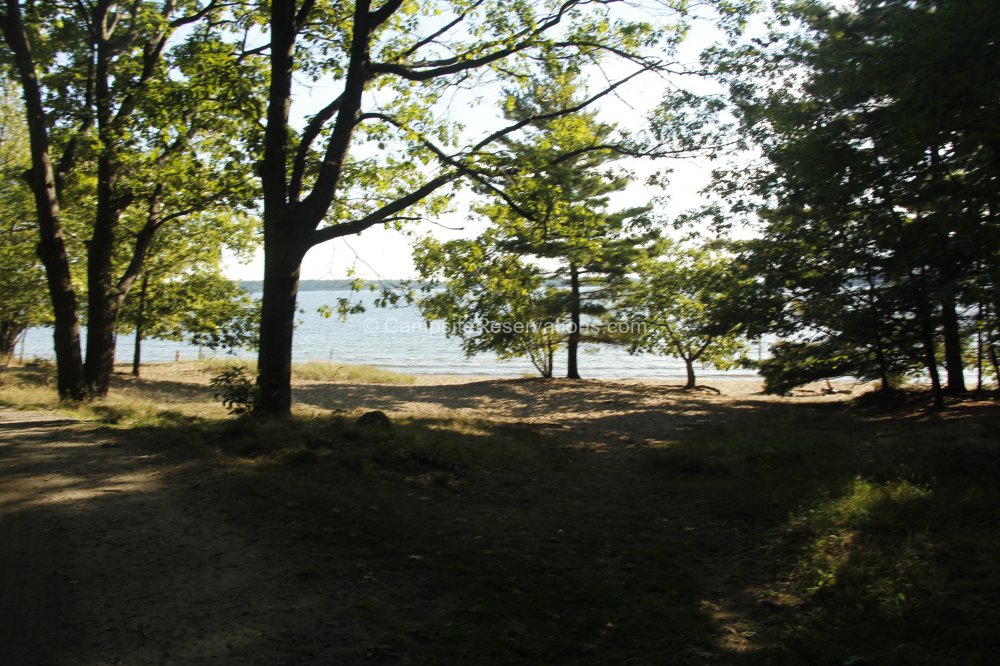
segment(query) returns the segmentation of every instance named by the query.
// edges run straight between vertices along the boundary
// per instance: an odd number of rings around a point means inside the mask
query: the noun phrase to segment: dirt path
[[[260,494],[206,448],[199,453],[163,447],[126,431],[107,431],[53,414],[0,410],[0,666],[27,664],[293,664],[356,663],[371,656],[401,664],[418,663],[387,651],[380,641],[401,619],[419,616],[441,588],[413,580],[408,557],[379,575],[394,584],[376,585],[372,565],[350,548],[331,548],[298,536],[302,511],[295,501],[274,505],[272,495]],[[685,393],[670,387],[591,382],[581,386],[511,380],[468,384],[413,387],[349,385],[299,387],[297,395],[308,405],[345,409],[378,407],[396,415],[458,416],[514,422],[574,445],[574,477],[538,484],[511,478],[516,491],[500,486],[497,497],[455,504],[449,496],[417,524],[439,530],[455,521],[488,523],[499,505],[509,515],[512,532],[525,535],[524,552],[537,552],[531,535],[547,534],[548,522],[533,515],[518,517],[525,493],[543,505],[559,501],[568,520],[605,522],[612,534],[593,537],[603,544],[623,530],[618,512],[643,517],[652,497],[670,522],[636,526],[635,535],[651,529],[665,533],[656,552],[703,552],[707,560],[697,575],[713,582],[704,592],[719,634],[742,651],[744,602],[733,595],[759,576],[747,532],[682,499],[667,497],[657,485],[642,486],[627,450],[631,443],[706,424],[727,428],[745,413],[776,407],[747,388],[724,396]],[[463,617],[463,592],[459,585],[435,618]],[[607,504],[599,521],[580,509]],[[352,523],[333,517],[323,531]],[[627,571],[618,573],[623,585],[634,577]],[[391,498],[410,490],[384,489]],[[400,534],[416,528],[402,521]],[[386,529],[373,522],[373,534]]]
[[[187,470],[167,453],[133,442],[107,439],[94,429],[55,415],[0,409],[0,661],[7,666],[22,664],[101,664],[316,663],[326,650],[337,651],[335,628],[310,626],[316,615],[303,611],[317,600],[289,570],[267,560],[262,536],[249,535],[232,523],[202,487],[212,476]]]

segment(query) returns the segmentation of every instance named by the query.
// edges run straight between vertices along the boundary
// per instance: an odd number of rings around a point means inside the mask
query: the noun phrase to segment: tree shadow
[[[21,607],[4,626],[5,663],[146,662],[351,663],[838,663],[857,656],[881,663],[940,663],[954,653],[966,663],[990,663],[1000,584],[989,568],[1000,522],[995,481],[1000,462],[989,413],[971,410],[953,418],[890,420],[840,405],[793,405],[748,398],[723,402],[698,394],[599,385],[581,398],[588,411],[554,412],[572,398],[515,380],[467,388],[355,386],[345,399],[391,411],[419,401],[454,411],[494,397],[536,406],[534,415],[515,404],[506,423],[425,418],[396,423],[392,434],[368,432],[341,418],[179,425],[137,430],[82,429],[69,423],[0,428],[0,462],[4,608]],[[820,573],[833,571],[833,581],[818,585]]]

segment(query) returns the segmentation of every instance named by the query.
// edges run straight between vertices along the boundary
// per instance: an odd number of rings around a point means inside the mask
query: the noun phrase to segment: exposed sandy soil
[[[300,578],[286,560],[295,554],[268,532],[250,533],[238,525],[212,495],[212,458],[191,460],[136,440],[132,442],[58,415],[0,410],[0,664],[241,664],[335,663],[344,642],[359,632],[348,620],[322,621],[313,609],[354,603],[364,591],[347,587],[331,592]],[[343,410],[380,409],[394,416],[459,417],[525,423],[562,431],[565,436],[592,441],[657,439],[708,420],[720,423],[764,402],[842,400],[846,394],[820,395],[818,390],[788,398],[762,396],[757,382],[727,382],[690,393],[665,383],[424,377],[414,386],[297,382],[296,403],[314,408]],[[180,402],[208,392],[206,375],[188,364],[166,364],[148,368],[142,386],[159,392],[163,402]]]
[[[756,379],[716,381],[686,391],[681,382],[650,380],[578,380],[527,378],[490,378],[454,375],[418,375],[412,385],[396,385],[343,382],[293,381],[295,404],[302,407],[350,411],[378,409],[396,417],[455,418],[554,426],[582,433],[614,433],[638,439],[655,439],[675,427],[693,427],[710,419],[715,424],[734,417],[738,411],[767,405],[842,401],[863,393],[869,385],[834,381],[831,394],[825,382],[806,386],[785,397],[763,394],[763,383]],[[155,364],[144,370],[145,379],[160,382],[175,382],[183,394],[208,385],[208,375],[194,363]]]

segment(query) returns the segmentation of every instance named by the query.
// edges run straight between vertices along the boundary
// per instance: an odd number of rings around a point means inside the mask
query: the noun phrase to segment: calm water
[[[350,316],[346,321],[323,318],[316,310],[323,305],[335,306],[338,298],[353,296],[347,291],[313,292],[300,293],[298,323],[295,334],[293,357],[295,361],[324,360],[354,364],[369,364],[395,371],[416,374],[447,374],[513,376],[536,373],[529,361],[519,359],[501,362],[489,353],[466,358],[457,339],[449,339],[441,329],[427,329],[415,308],[383,309],[368,308],[368,313]],[[603,345],[584,345],[579,359],[580,373],[586,378],[649,378],[675,379],[685,377],[683,362],[676,359],[646,354],[630,355],[624,349]],[[199,357],[199,349],[188,344],[150,339],[143,343],[143,362],[173,361],[177,352],[187,361]],[[28,330],[24,350],[25,358],[53,358],[51,330],[42,328]],[[729,378],[756,377],[753,372],[745,370],[723,372],[702,368],[699,378],[725,377]],[[126,335],[119,338],[117,357],[120,362],[131,362],[132,338]],[[556,376],[564,375],[566,360],[564,352],[556,358]],[[362,301],[371,302],[371,295],[360,295]],[[242,352],[240,356],[252,358],[253,352]],[[212,352],[204,351],[202,357],[213,356]]]

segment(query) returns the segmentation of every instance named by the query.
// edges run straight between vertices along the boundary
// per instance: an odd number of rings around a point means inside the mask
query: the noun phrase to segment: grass
[[[397,373],[369,365],[354,365],[323,361],[309,361],[292,364],[292,379],[318,381],[346,381],[362,383],[408,385],[416,381],[413,375]],[[249,372],[256,373],[256,362],[252,360],[244,360],[227,362],[214,359],[202,362],[205,373],[214,375],[228,369],[237,363],[246,367]]]
[[[358,645],[354,659],[407,659],[417,663],[629,663],[840,664],[855,656],[885,664],[989,663],[999,647],[993,627],[1000,625],[1000,577],[992,563],[1000,549],[1000,452],[987,417],[893,423],[861,417],[852,410],[782,407],[771,414],[750,414],[734,425],[701,427],[665,444],[597,451],[526,428],[479,422],[416,420],[397,422],[392,432],[361,430],[342,417],[273,423],[243,419],[226,424],[221,446],[230,463],[232,492],[243,499],[246,525],[281,524],[287,539],[338,557],[298,563],[304,576],[356,589],[358,598],[350,610],[367,623],[370,642]]]
[[[1000,646],[991,628],[1000,622],[1000,577],[991,565],[1000,549],[1000,444],[992,432],[995,406],[978,417],[912,418],[896,422],[862,419],[853,411],[812,409],[784,422],[757,422],[738,430],[706,429],[684,441],[646,452],[648,464],[685,495],[725,520],[740,523],[755,537],[754,557],[763,564],[764,582],[747,586],[743,603],[769,612],[750,613],[756,640],[765,647],[750,663],[837,663],[860,654],[873,663],[990,663],[989,654]]]
[[[571,431],[553,437],[531,427],[462,420],[397,419],[390,430],[358,427],[347,415],[301,416],[288,420],[150,417],[159,407],[136,400],[112,428],[167,446],[213,453],[212,489],[248,532],[266,535],[277,560],[336,600],[321,609],[326,624],[364,627],[343,647],[345,663],[800,664],[878,663],[883,664],[992,664],[1000,645],[1000,575],[995,567],[1000,545],[1000,443],[995,436],[996,406],[958,407],[941,417],[851,406],[782,404],[732,412],[729,418],[676,431],[650,445],[603,444]],[[7,374],[0,400],[44,408],[44,381]]]
[[[177,395],[174,389],[162,391],[152,387],[130,384],[127,379],[116,377],[113,390],[106,397],[96,400],[76,403],[60,401],[54,389],[55,383],[52,368],[44,367],[5,368],[0,375],[0,405],[33,410],[56,410],[79,420],[110,426],[129,427],[167,427],[200,422],[206,418],[222,418],[226,413],[206,391],[192,399],[191,395]]]

